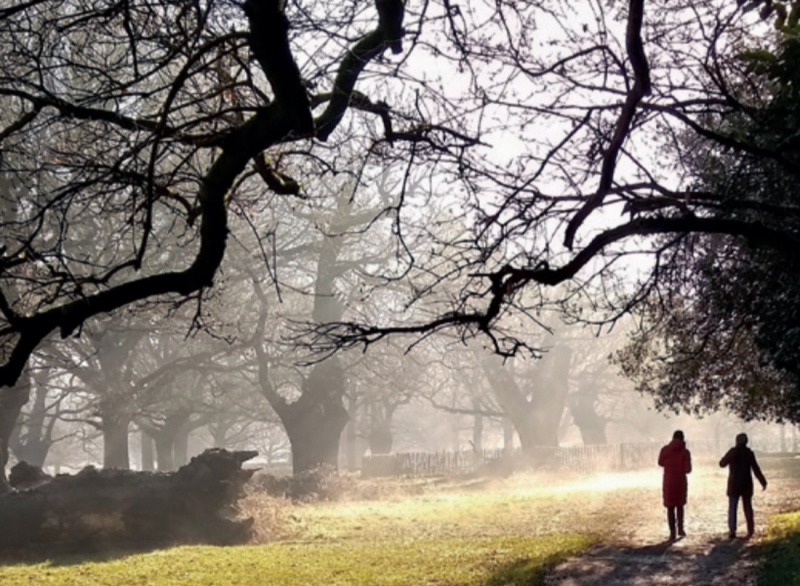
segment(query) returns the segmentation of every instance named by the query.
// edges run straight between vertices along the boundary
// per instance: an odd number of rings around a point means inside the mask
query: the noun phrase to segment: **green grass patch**
[[[772,516],[769,520],[766,540],[762,547],[763,560],[759,584],[765,586],[800,586],[800,511]]]
[[[298,543],[282,542],[257,546],[221,547],[194,546],[182,547],[113,559],[82,560],[67,558],[34,564],[0,567],[0,582],[3,586],[60,585],[92,586],[181,585],[279,586],[312,584],[389,586],[414,584],[443,586],[460,585],[508,586],[541,584],[546,571],[556,563],[590,546],[595,539],[584,536],[553,536],[534,537],[516,536],[489,538],[370,542],[348,541],[340,543]]]

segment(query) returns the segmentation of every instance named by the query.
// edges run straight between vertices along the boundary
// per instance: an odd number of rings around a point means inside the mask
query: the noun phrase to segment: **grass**
[[[517,537],[408,541],[358,542],[310,544],[306,543],[276,543],[258,546],[220,547],[180,547],[104,561],[61,560],[36,564],[5,567],[0,572],[0,582],[5,586],[32,585],[116,586],[120,585],[210,585],[253,586],[267,584],[276,586],[305,584],[348,585],[483,585],[487,586],[539,584],[547,569],[562,559],[589,546],[593,539],[577,536]]]
[[[767,538],[762,551],[764,561],[761,570],[759,584],[765,586],[800,586],[800,511],[772,516],[770,519],[767,532]]]
[[[539,586],[549,567],[597,542],[624,543],[628,537],[640,538],[642,524],[659,529],[652,539],[659,539],[663,525],[658,469],[648,471],[583,477],[566,473],[517,475],[501,480],[347,481],[336,502],[293,503],[256,491],[241,502],[244,516],[255,518],[255,544],[237,547],[179,547],[151,552],[55,558],[47,561],[0,562],[1,586],[60,585],[272,585],[334,585]],[[800,513],[773,516],[764,549],[766,562],[761,585],[800,586]],[[724,489],[724,476],[716,466],[693,474],[694,506],[716,506]],[[772,510],[794,510],[798,502],[788,483],[782,491],[765,493],[775,500]],[[770,462],[764,462],[772,487],[780,486],[779,478],[796,476],[796,465],[778,469]]]
[[[762,561],[759,574],[759,586],[800,586],[800,510],[771,516],[768,522],[766,539],[758,547],[758,553]],[[766,458],[759,458],[771,483],[777,478],[795,480],[800,478],[800,460],[796,458],[780,458],[773,460]]]
[[[232,585],[411,585],[462,586],[540,585],[548,568],[599,541],[604,529],[612,525],[620,511],[609,505],[614,486],[594,488],[588,496],[581,487],[554,489],[547,479],[521,477],[515,481],[479,486],[432,487],[414,494],[383,494],[381,499],[296,504],[255,493],[243,501],[244,514],[256,518],[256,545],[233,547],[186,546],[145,553],[109,556],[61,557],[46,561],[0,565],[0,582],[3,586],[58,585]],[[565,515],[563,511],[574,509],[580,503],[580,514]]]
[[[466,492],[441,491],[395,500],[318,503],[311,506],[298,506],[282,511],[281,538],[308,541],[384,540],[387,535],[401,536],[405,539],[431,539],[497,537],[512,535],[550,535],[556,533],[603,533],[605,528],[611,527],[622,511],[608,504],[614,497],[601,491],[591,494],[582,493],[576,498],[576,491],[528,486],[522,484]],[[249,513],[259,520],[263,515]],[[577,507],[581,514],[573,514]]]

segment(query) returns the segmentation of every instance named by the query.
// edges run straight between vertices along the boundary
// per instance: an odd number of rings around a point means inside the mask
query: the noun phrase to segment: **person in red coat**
[[[684,507],[687,502],[688,485],[687,476],[692,470],[691,455],[685,444],[683,431],[678,430],[674,432],[672,441],[661,449],[658,460],[658,465],[664,468],[663,481],[663,502],[667,510],[667,517],[670,535],[670,540],[675,540],[676,536],[685,537],[684,522]]]

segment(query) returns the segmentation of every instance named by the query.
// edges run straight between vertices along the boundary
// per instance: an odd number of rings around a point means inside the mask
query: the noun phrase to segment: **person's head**
[[[741,433],[736,436],[736,445],[739,446],[746,446],[748,442],[748,437],[746,433]]]
[[[679,430],[676,430],[673,434],[673,440],[677,440],[684,441],[684,435],[683,431]]]

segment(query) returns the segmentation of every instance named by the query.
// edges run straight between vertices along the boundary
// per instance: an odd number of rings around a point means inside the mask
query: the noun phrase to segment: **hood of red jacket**
[[[673,439],[666,447],[667,452],[671,453],[673,452],[677,452],[685,450],[685,441],[678,439]]]

